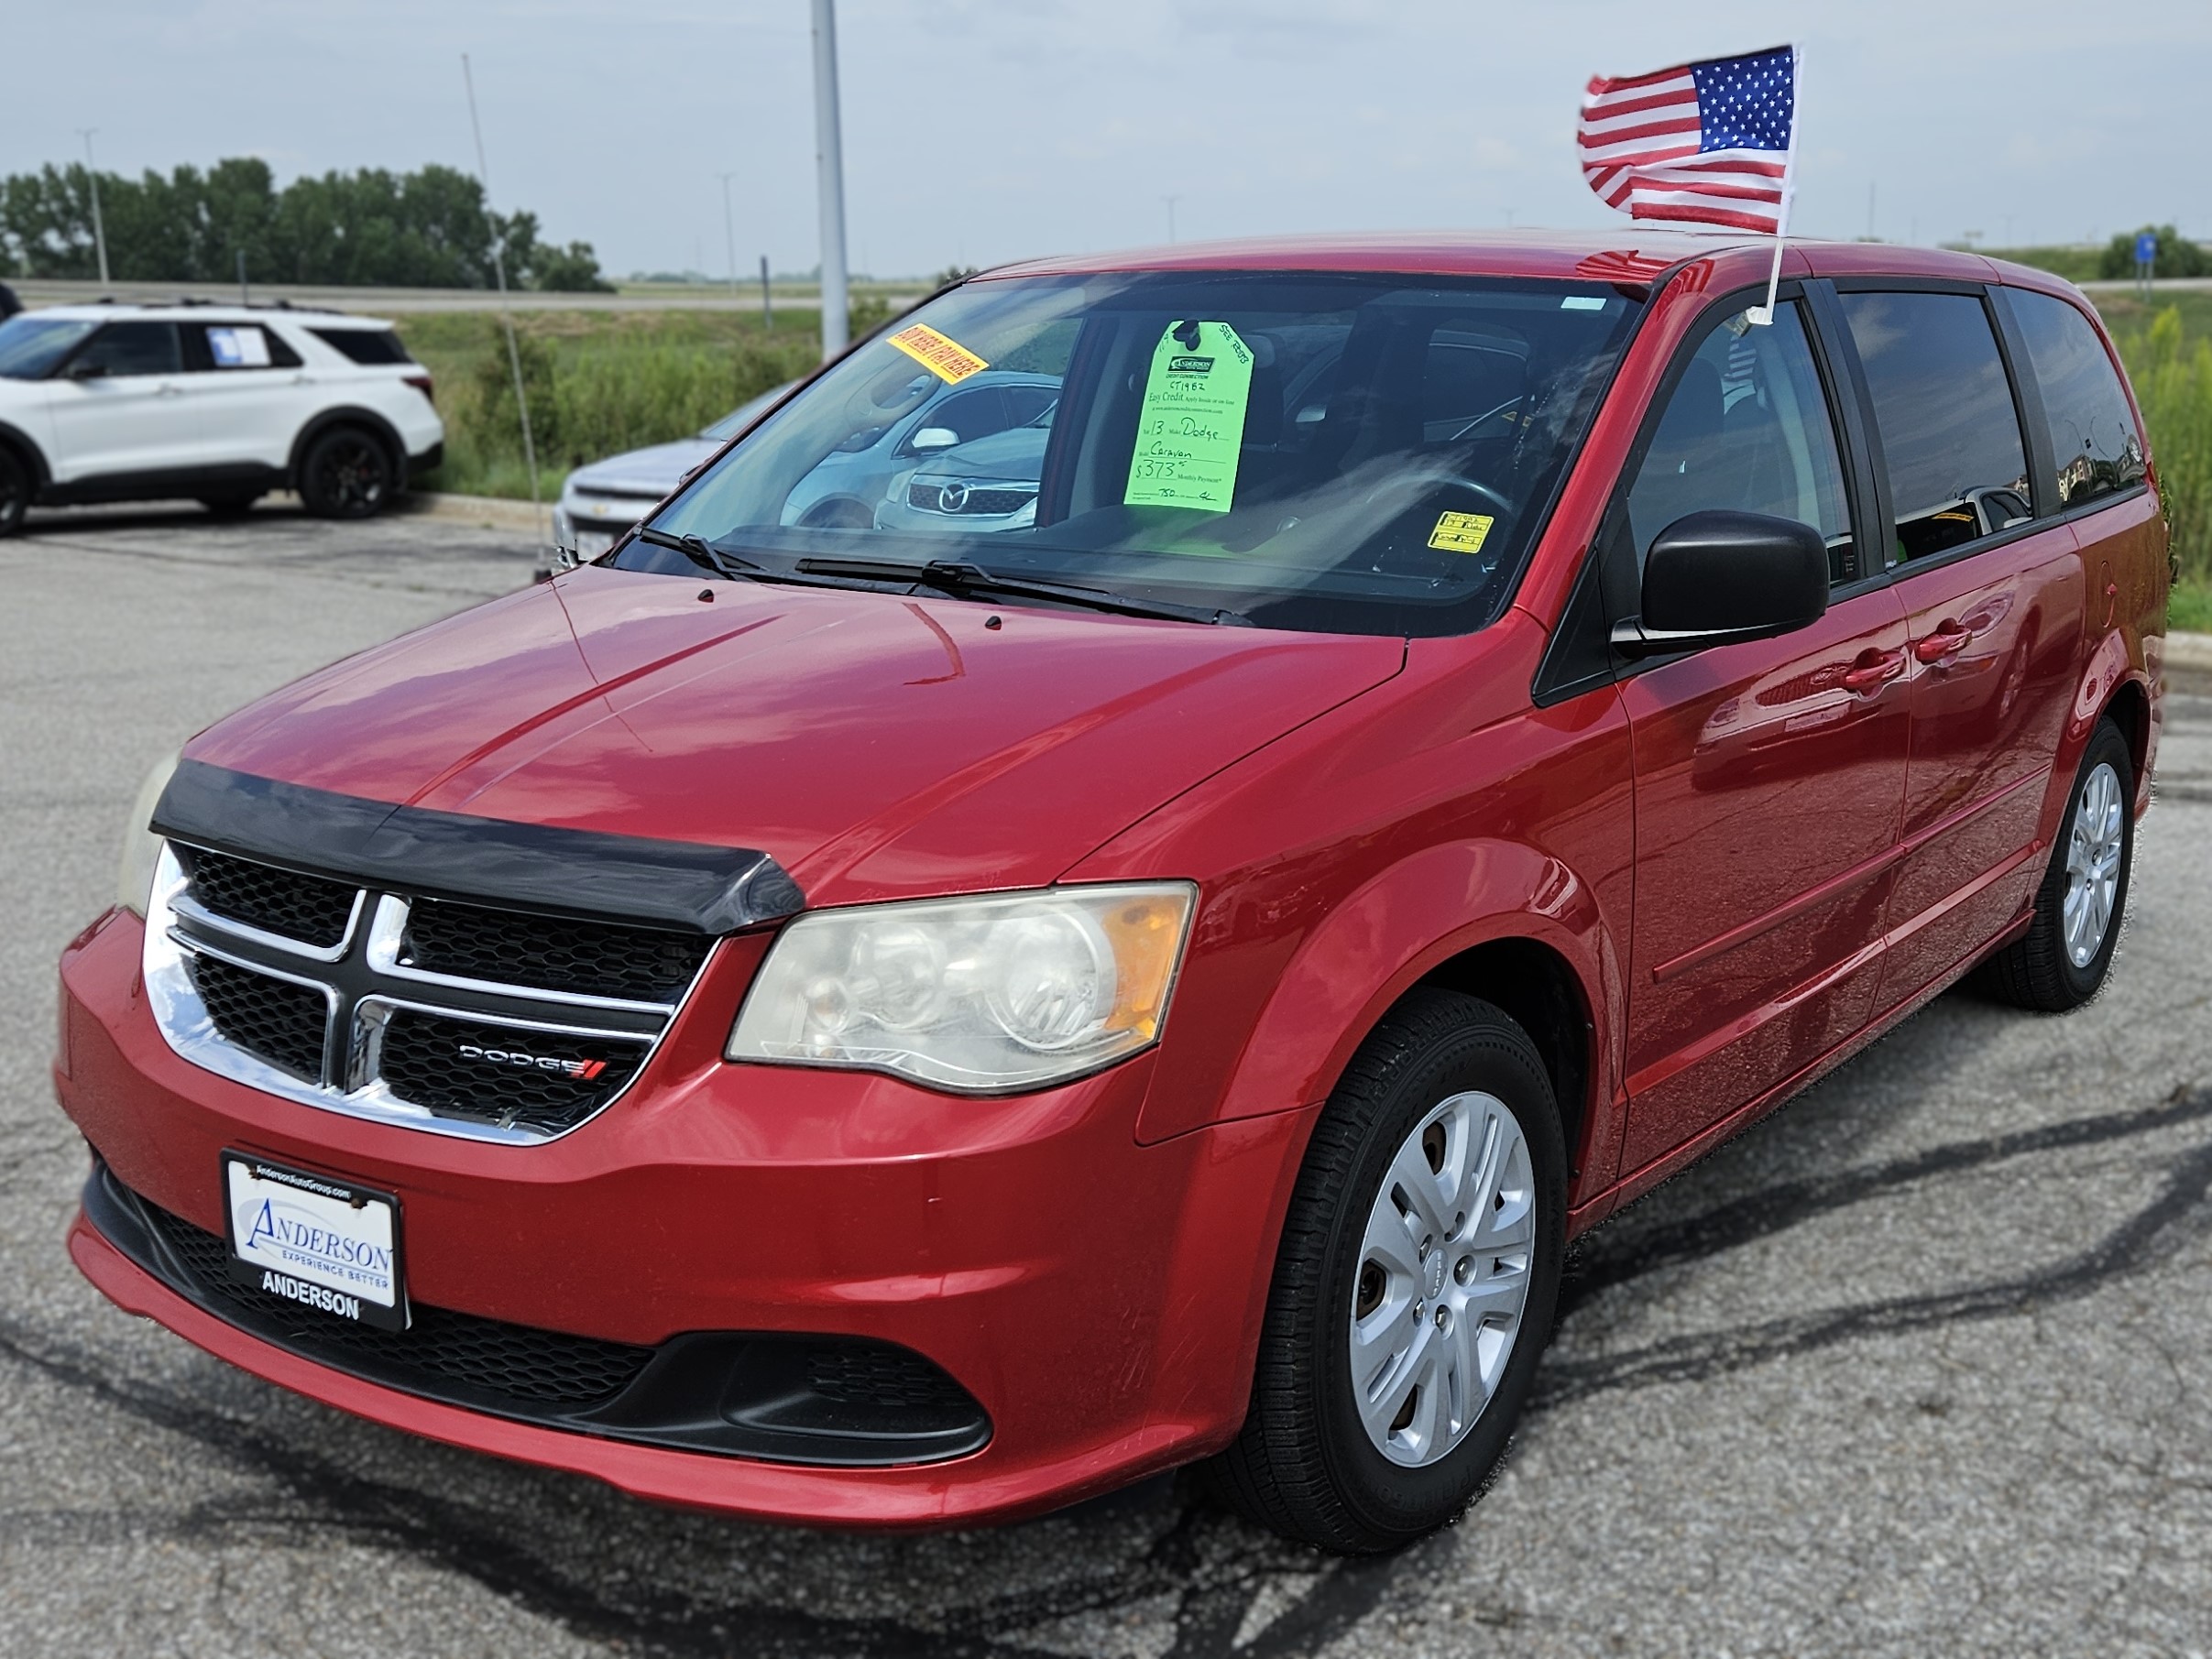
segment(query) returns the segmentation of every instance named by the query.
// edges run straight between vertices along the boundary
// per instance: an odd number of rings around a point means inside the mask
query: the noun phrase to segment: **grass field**
[[[810,369],[818,355],[818,330],[812,312],[794,314],[771,331],[755,313],[714,311],[615,312],[579,311],[520,314],[516,321],[545,500],[554,497],[567,471],[602,456],[697,431],[750,397]],[[2212,292],[2163,294],[2148,304],[2127,296],[2101,295],[2097,301],[2120,346],[2150,428],[2183,579],[2174,604],[2174,626],[2212,630]],[[524,498],[529,494],[509,363],[497,320],[481,312],[415,315],[401,326],[410,348],[434,375],[448,433],[445,464],[426,487]],[[872,295],[854,307],[855,333],[881,321],[887,308]]]

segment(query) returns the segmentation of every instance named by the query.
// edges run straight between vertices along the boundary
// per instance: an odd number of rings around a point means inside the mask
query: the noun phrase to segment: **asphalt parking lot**
[[[1001,1531],[895,1538],[800,1533],[650,1508],[593,1483],[415,1442],[268,1387],[114,1309],[81,1281],[61,1249],[85,1157],[48,1083],[57,953],[109,899],[120,819],[146,766],[195,727],[301,671],[529,580],[528,535],[426,515],[335,528],[271,508],[221,527],[195,510],[42,514],[0,550],[0,1654],[1016,1655],[2208,1654],[2212,1644],[2212,683],[2170,699],[2159,802],[2141,835],[2131,914],[2108,994],[2075,1017],[2036,1020],[1955,992],[1756,1130],[1585,1240],[1537,1403],[1494,1490],[1455,1527],[1396,1558],[1343,1566],[1256,1533],[1166,1479],[1073,1512]]]

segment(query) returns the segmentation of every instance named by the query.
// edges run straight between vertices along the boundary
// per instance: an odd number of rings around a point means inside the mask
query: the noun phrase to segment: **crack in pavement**
[[[1947,1291],[1881,1299],[1660,1340],[1625,1352],[1585,1360],[1555,1360],[1540,1370],[1535,1408],[1553,1408],[1605,1390],[1700,1380],[1857,1338],[2027,1313],[2042,1304],[2080,1299],[2109,1281],[2153,1265],[2180,1245],[2183,1226],[2212,1194],[2212,1142],[2206,1142],[2174,1162],[2156,1198],[2089,1246],[2043,1269]],[[1804,1218],[1943,1173],[1952,1173],[2032,1151],[2115,1141],[2212,1116],[2212,1089],[2180,1090],[2162,1108],[2070,1120],[2043,1129],[1941,1146],[1911,1157],[1820,1182],[1784,1184],[1661,1232],[1661,1258],[1648,1268],[1601,1258],[1591,1281],[1616,1284],[1660,1266],[1751,1241]]]
[[[1177,1655],[1226,1653],[1246,1607],[1270,1577],[1323,1572],[1322,1583],[1241,1651],[1258,1659],[1286,1659],[1332,1641],[1357,1622],[1382,1591],[1386,1563],[1327,1564],[1312,1553],[1255,1533],[1189,1497],[1144,1555],[1105,1578],[991,1599],[957,1610],[938,1629],[882,1618],[853,1618],[633,1588],[619,1599],[571,1575],[461,1505],[414,1486],[362,1477],[308,1449],[166,1390],[104,1376],[95,1357],[0,1315],[0,1357],[151,1426],[184,1436],[281,1487],[291,1501],[283,1521],[293,1542],[301,1523],[401,1554],[466,1578],[574,1633],[673,1655],[728,1654],[741,1632],[744,1652],[769,1659],[817,1655],[829,1648],[864,1659],[1059,1659],[1053,1650],[1021,1645],[1018,1632],[1067,1618],[1177,1594]],[[235,1500],[198,1505],[141,1532],[185,1543],[227,1542],[268,1530],[266,1499],[259,1521],[239,1514]],[[0,1516],[0,1533],[19,1533],[29,1515]],[[82,1532],[129,1536],[130,1528],[93,1523]]]
[[[93,1354],[0,1315],[0,1357],[148,1424],[188,1437],[282,1489],[291,1536],[302,1523],[462,1577],[578,1636],[677,1656],[744,1652],[776,1659],[835,1651],[866,1659],[1045,1659],[1034,1634],[1057,1621],[1126,1610],[1173,1597],[1171,1659],[1297,1659],[1342,1639],[1382,1602],[1395,1577],[1429,1551],[1449,1549],[1450,1533],[1396,1557],[1334,1563],[1243,1525],[1196,1498],[1185,1482],[1167,1523],[1140,1554],[1091,1578],[992,1597],[913,1620],[839,1616],[570,1570],[509,1534],[502,1522],[421,1488],[360,1476],[306,1448],[159,1387],[107,1378]],[[1615,1356],[1546,1362],[1530,1416],[1614,1389],[1705,1379],[1854,1339],[2028,1312],[2035,1305],[2075,1299],[2166,1258],[2212,1191],[2212,1141],[2176,1160],[2154,1199],[2086,1248],[2039,1272],[1927,1294],[1876,1300],[1651,1343]],[[2212,1118],[2212,1089],[2178,1090],[2163,1105],[1936,1146],[1885,1163],[1772,1185],[1646,1234],[1608,1242],[1604,1228],[1579,1247],[1562,1293],[1561,1322],[1603,1292],[1670,1266],[1705,1259],[1878,1196],[2010,1159],[2132,1139]],[[229,1544],[260,1537],[265,1529],[240,1500],[218,1500],[134,1529],[98,1518],[61,1530]],[[1271,1582],[1316,1580],[1241,1648],[1232,1644],[1256,1599]],[[35,1517],[25,1511],[0,1518],[0,1532],[17,1533]]]

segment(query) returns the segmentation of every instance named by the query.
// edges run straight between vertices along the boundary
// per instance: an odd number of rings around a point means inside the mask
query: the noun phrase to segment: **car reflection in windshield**
[[[911,471],[896,475],[875,518],[876,528],[896,530],[977,533],[1034,527],[1043,464],[1054,410],[1049,409],[1031,424],[981,437],[945,450]]]
[[[861,426],[819,460],[788,494],[780,518],[783,524],[813,529],[867,529],[875,526],[877,510],[895,479],[925,462],[1026,427],[1052,407],[1060,392],[1057,376],[987,369],[948,386],[925,372],[891,390],[892,408],[879,422]],[[1033,510],[1045,434],[1040,431],[1034,441],[1036,458],[1029,464],[1028,498]],[[976,530],[986,526],[964,521],[958,528]]]

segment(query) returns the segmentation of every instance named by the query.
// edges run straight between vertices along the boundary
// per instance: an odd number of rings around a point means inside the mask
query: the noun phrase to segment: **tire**
[[[814,504],[797,520],[798,528],[856,529],[873,529],[873,508],[864,502],[849,496],[830,496]]]
[[[0,448],[0,538],[13,535],[20,529],[33,492],[33,481],[30,472],[16,456],[4,448]]]
[[[388,505],[394,492],[394,465],[389,453],[379,438],[363,428],[338,427],[319,436],[309,447],[300,468],[299,491],[309,513],[319,518],[355,519],[369,518]]]
[[[2092,999],[2106,979],[2124,919],[2133,853],[2135,780],[2129,743],[2109,717],[2101,718],[2083,756],[2026,933],[1994,955],[1977,973],[1977,982],[1989,996],[2024,1009],[2049,1013],[2066,1012]]]
[[[249,511],[264,492],[257,490],[205,495],[199,497],[200,504],[209,512],[218,517],[228,518],[242,516]]]
[[[1405,999],[1363,1044],[1317,1123],[1288,1211],[1258,1350],[1251,1407],[1238,1439],[1202,1471],[1217,1497],[1257,1523],[1326,1551],[1354,1555],[1395,1549],[1450,1522],[1478,1494],[1507,1446],[1555,1318],[1564,1239],[1566,1162],[1558,1110],[1544,1066],[1524,1031],[1494,1006],[1466,995],[1424,988]],[[1455,1247],[1421,1254],[1416,1234],[1466,1240],[1474,1229],[1449,1195],[1457,1170],[1460,1189],[1495,1225],[1463,1260]],[[1379,1337],[1357,1368],[1372,1403],[1363,1414],[1352,1350],[1365,1332]],[[1500,1146],[1502,1174],[1465,1148]],[[1509,1334],[1492,1326],[1506,1315],[1517,1276],[1519,1302]],[[1413,1193],[1418,1169],[1433,1173],[1426,1193]],[[1422,1354],[1459,1368],[1421,1370]],[[1485,1359],[1484,1338],[1503,1338]]]

